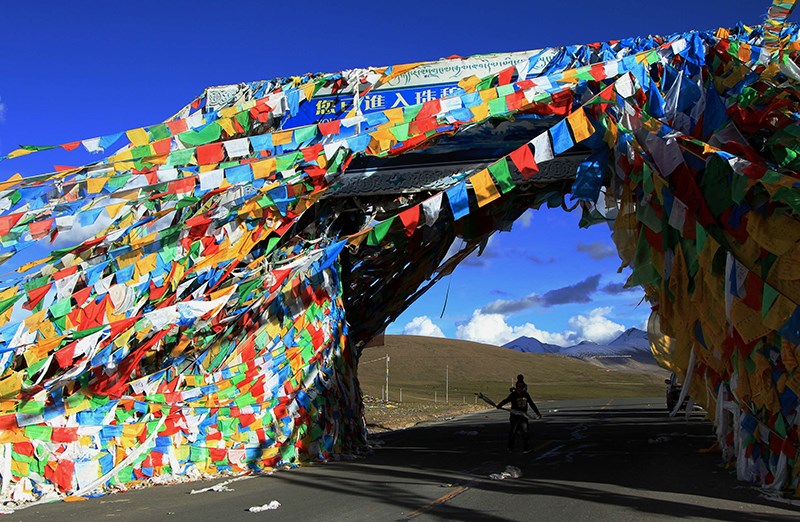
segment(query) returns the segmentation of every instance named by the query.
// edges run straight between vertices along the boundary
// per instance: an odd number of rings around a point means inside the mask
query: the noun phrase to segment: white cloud
[[[578,315],[571,317],[568,321],[570,329],[559,332],[552,332],[539,329],[532,323],[525,323],[521,325],[508,325],[505,314],[495,313],[484,313],[476,309],[468,321],[457,326],[456,338],[500,346],[522,336],[533,337],[542,342],[562,346],[571,346],[583,340],[587,340],[602,344],[612,340],[625,331],[625,327],[612,321],[605,316],[612,312],[612,307],[593,308],[587,315]]]
[[[112,223],[113,219],[105,212],[101,212],[93,224],[86,226],[81,226],[77,216],[73,227],[69,230],[60,231],[53,245],[53,248],[62,248],[66,246],[70,246],[77,245],[87,240],[96,236]]]
[[[420,316],[418,317],[414,317],[410,322],[406,324],[403,330],[403,335],[415,335],[433,337],[440,337],[444,338],[445,336],[442,330],[427,316]]]
[[[580,243],[575,248],[580,252],[586,253],[592,258],[596,260],[613,257],[616,255],[616,249],[606,243],[601,241],[589,243],[588,244]]]
[[[612,311],[612,307],[601,307],[593,309],[588,315],[582,315],[574,316],[569,319],[569,325],[576,330],[577,334],[580,338],[590,340],[601,344],[612,340],[620,334],[625,331],[625,327],[604,317]]]
[[[573,344],[574,332],[553,333],[538,329],[534,324],[528,323],[518,326],[507,325],[504,314],[492,313],[483,313],[479,310],[475,310],[469,321],[457,327],[456,338],[497,345],[502,345],[521,336],[533,337],[543,342],[565,346]]]
[[[533,215],[533,211],[531,209],[527,209],[520,217],[519,220],[523,227],[526,228],[530,226],[532,219]]]

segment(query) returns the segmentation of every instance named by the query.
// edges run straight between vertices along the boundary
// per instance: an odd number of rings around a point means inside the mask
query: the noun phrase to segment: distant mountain
[[[502,346],[523,353],[559,353],[561,347],[557,345],[542,342],[532,337],[522,336]]]
[[[503,345],[503,347],[526,353],[550,353],[582,359],[611,358],[632,358],[640,362],[651,364],[655,362],[652,356],[646,332],[635,328],[630,328],[608,343],[600,344],[590,341],[583,341],[573,346],[565,347],[544,343],[530,337],[521,337]]]
[[[622,346],[633,347],[643,351],[650,351],[650,344],[648,338],[647,333],[636,328],[630,328],[614,340],[608,343],[609,346]]]

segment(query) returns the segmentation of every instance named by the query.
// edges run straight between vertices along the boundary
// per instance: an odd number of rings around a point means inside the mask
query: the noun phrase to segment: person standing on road
[[[514,389],[509,396],[496,405],[499,410],[506,404],[511,404],[510,424],[508,442],[508,451],[512,453],[517,432],[521,434],[523,438],[524,452],[527,453],[531,452],[528,431],[528,421],[527,412],[529,403],[538,418],[542,417],[537,407],[526,389],[524,381],[518,380],[515,385]]]

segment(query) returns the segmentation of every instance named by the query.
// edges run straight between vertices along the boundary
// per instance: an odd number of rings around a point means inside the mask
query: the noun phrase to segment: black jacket
[[[529,403],[537,416],[541,416],[539,411],[528,392],[519,393],[513,390],[508,396],[497,405],[499,408],[506,404],[511,403],[511,409],[525,413]]]

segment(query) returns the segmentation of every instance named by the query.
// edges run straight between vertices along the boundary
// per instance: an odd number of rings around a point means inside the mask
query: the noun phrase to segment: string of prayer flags
[[[530,207],[561,202],[566,195],[581,201],[582,223],[611,222],[622,265],[631,267],[630,285],[641,284],[653,309],[650,332],[653,352],[710,415],[726,458],[735,459],[738,478],[800,495],[799,431],[800,217],[800,133],[797,129],[798,27],[784,22],[796,3],[774,1],[766,26],[654,36],[461,60],[463,75],[443,79],[431,71],[456,62],[426,62],[211,87],[168,121],[58,145],[24,146],[0,158],[4,161],[53,149],[117,152],[94,163],[0,181],[0,337],[0,500],[19,503],[51,495],[86,495],[136,481],[161,481],[182,475],[241,473],[360,451],[366,444],[362,396],[355,377],[361,349],[412,301]],[[448,162],[473,144],[485,159],[427,182],[405,171]],[[553,159],[567,156],[579,164],[570,188]],[[392,79],[418,72],[438,87],[398,86]],[[456,255],[445,256],[454,237],[465,245]],[[32,261],[26,252],[45,252]]]

